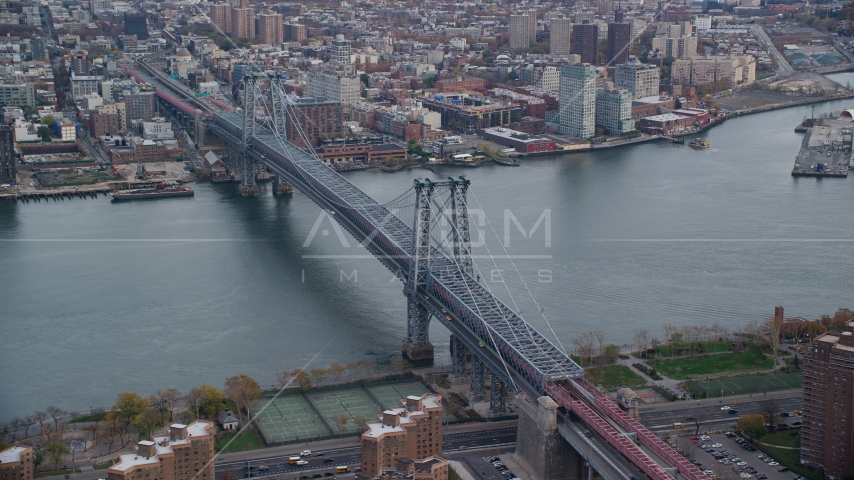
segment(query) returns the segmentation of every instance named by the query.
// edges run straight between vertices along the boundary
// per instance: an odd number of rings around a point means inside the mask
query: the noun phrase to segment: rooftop
[[[26,447],[14,446],[0,452],[0,463],[12,463],[21,461],[21,454],[30,447]]]
[[[159,460],[155,457],[146,457],[135,454],[120,455],[120,462],[110,467],[110,470],[125,471],[133,467],[143,465],[159,465]]]

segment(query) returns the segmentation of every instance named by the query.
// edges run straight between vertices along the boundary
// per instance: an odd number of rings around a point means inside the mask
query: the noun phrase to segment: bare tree
[[[693,418],[693,421],[695,425],[695,435],[699,435],[699,431],[701,426],[705,420],[705,416],[702,414],[697,413]]]
[[[697,450],[697,446],[691,441],[687,441],[683,447],[684,455],[691,460],[694,460]]]
[[[605,334],[600,331],[594,331],[592,333],[597,342],[596,349],[596,356],[600,365],[602,364],[603,360],[604,353],[605,347]]]
[[[674,334],[678,331],[677,327],[669,323],[664,323],[662,326],[664,333],[664,341],[670,346],[671,356],[673,352],[673,346],[672,344],[674,340],[673,338]]]
[[[53,419],[54,423],[54,429],[59,431],[58,420],[64,416],[67,412],[57,407],[53,406],[48,406],[46,410],[48,415]]]
[[[44,423],[48,416],[46,412],[42,411],[36,411],[33,415],[34,422],[38,424],[39,431],[39,435],[44,435]]]
[[[645,329],[639,329],[634,332],[634,342],[640,352],[643,352],[645,359],[647,355],[648,346],[649,342],[649,331]]]
[[[100,421],[96,420],[86,424],[84,428],[87,431],[91,433],[92,441],[92,445],[97,444],[98,434],[101,428]]]
[[[782,323],[776,322],[774,318],[769,318],[763,325],[763,329],[768,336],[769,342],[769,346],[771,347],[776,366],[780,344],[780,340],[782,332]]]
[[[588,360],[587,364],[592,363],[592,358],[594,354],[595,346],[595,337],[594,333],[590,331],[587,331],[580,334],[580,336],[574,339],[572,343],[576,346],[578,354],[583,364],[586,357]]]
[[[170,422],[174,420],[174,413],[182,397],[181,393],[177,389],[173,388],[170,388],[164,391],[158,391],[158,395],[161,397],[164,404],[166,408],[169,412],[170,418]]]
[[[340,379],[343,375],[346,372],[347,368],[337,363],[334,363],[329,366],[328,371],[329,375],[333,379],[335,383],[338,383]]]
[[[161,424],[165,422],[165,415],[164,411],[166,408],[165,403],[160,395],[158,395],[159,391],[158,392],[148,397],[147,401],[149,405],[159,413],[161,418]]]
[[[780,407],[776,400],[772,399],[766,399],[759,404],[760,412],[765,418],[766,422],[772,427],[776,426],[776,417],[780,412]]]
[[[293,378],[292,371],[281,371],[276,373],[277,381],[276,385],[280,389],[285,388]]]

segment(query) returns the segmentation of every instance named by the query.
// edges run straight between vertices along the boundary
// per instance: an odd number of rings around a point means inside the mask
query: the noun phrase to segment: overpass
[[[240,192],[246,195],[258,194],[253,181],[254,164],[259,161],[282,179],[293,184],[322,208],[404,283],[403,292],[407,299],[407,331],[402,350],[414,360],[432,358],[432,346],[427,335],[429,321],[433,317],[452,333],[451,347],[454,375],[465,373],[467,352],[471,353],[470,379],[472,395],[485,395],[488,372],[490,387],[489,401],[491,411],[504,412],[508,384],[516,391],[520,414],[517,456],[536,478],[580,478],[585,467],[589,478],[594,468],[602,477],[628,480],[638,471],[655,480],[708,480],[704,474],[583,378],[583,371],[568,356],[473,278],[466,195],[470,183],[463,178],[440,181],[416,181],[406,197],[414,206],[412,226],[394,212],[391,204],[380,204],[321,161],[312,151],[299,149],[285,138],[285,124],[296,119],[279,79],[250,75],[245,80],[246,92],[243,112],[214,112],[208,128],[237,152],[244,174]],[[441,215],[449,220],[451,243],[439,246],[434,239]],[[564,441],[573,447],[568,454]],[[579,436],[582,423],[586,431]]]

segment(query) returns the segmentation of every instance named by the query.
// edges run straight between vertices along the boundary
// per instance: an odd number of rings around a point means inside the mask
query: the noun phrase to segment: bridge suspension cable
[[[536,300],[527,283],[517,268],[515,263],[497,233],[494,227],[484,212],[484,216],[487,222],[503,250],[505,255],[510,262],[516,273],[519,277],[528,293],[554,337],[561,349],[566,353],[566,350],[545,314],[543,309]],[[474,193],[471,194],[480,209],[484,210]]]

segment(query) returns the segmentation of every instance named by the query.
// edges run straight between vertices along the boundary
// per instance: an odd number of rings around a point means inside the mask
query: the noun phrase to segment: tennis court
[[[267,445],[303,441],[314,438],[328,438],[332,434],[315,413],[307,402],[300,395],[292,395],[288,396],[281,396],[267,405],[268,400],[264,398],[250,410],[253,417],[263,406],[268,405],[260,414],[255,421]]]
[[[705,398],[709,397],[748,394],[790,389],[797,389],[802,388],[802,382],[803,378],[801,372],[793,373],[780,373],[772,375],[757,375],[737,377],[730,377],[705,381],[691,381],[686,383],[685,388],[694,398]]]
[[[307,394],[309,400],[333,428],[337,430],[339,427],[331,417],[336,415],[345,414],[350,418],[343,426],[342,434],[362,432],[362,428],[354,419],[358,417],[373,420],[380,409],[362,388],[350,388],[352,389],[332,390]]]
[[[369,387],[365,388],[380,402],[379,408],[386,409],[400,405],[401,400],[409,396],[420,396],[429,392],[421,382],[409,382]]]

